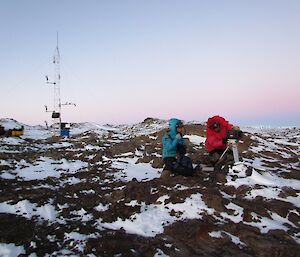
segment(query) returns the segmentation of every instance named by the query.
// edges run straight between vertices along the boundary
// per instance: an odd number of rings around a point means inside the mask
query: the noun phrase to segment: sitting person
[[[209,153],[210,161],[213,166],[218,162],[222,160],[219,159],[227,148],[227,151],[224,157],[224,161],[228,160],[232,160],[232,151],[228,149],[227,138],[228,131],[232,130],[233,129],[240,129],[237,127],[235,127],[222,117],[218,116],[214,116],[210,118],[209,118],[207,122],[206,129],[206,135],[205,148],[208,153]]]
[[[183,137],[185,130],[182,121],[177,119],[173,118],[169,120],[169,129],[166,135],[164,135],[162,139],[162,143],[163,147],[162,154],[164,165],[164,171],[168,171],[175,174],[179,174],[185,176],[192,176],[199,169],[198,165],[194,170],[191,159],[186,155],[186,146]]]

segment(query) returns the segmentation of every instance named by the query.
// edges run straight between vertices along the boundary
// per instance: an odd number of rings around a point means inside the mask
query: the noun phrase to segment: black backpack
[[[185,155],[182,155],[174,164],[173,171],[176,173],[186,176],[192,176],[195,172],[195,171],[193,167],[191,158]]]
[[[190,169],[193,169],[192,161],[191,158],[185,155],[184,155],[180,157],[178,161],[180,166]]]

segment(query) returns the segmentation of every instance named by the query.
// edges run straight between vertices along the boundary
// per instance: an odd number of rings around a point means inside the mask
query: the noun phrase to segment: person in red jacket
[[[205,148],[206,150],[209,154],[211,163],[214,165],[218,162],[221,156],[227,147],[227,133],[228,131],[233,129],[235,127],[222,117],[217,115],[212,117],[208,119],[206,127],[206,135]],[[227,152],[230,154],[230,151]]]

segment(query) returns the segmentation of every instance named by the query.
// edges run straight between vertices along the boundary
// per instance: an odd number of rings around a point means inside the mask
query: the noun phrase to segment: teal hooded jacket
[[[163,159],[169,157],[176,157],[176,153],[177,145],[180,144],[185,145],[183,138],[177,139],[176,136],[177,132],[176,129],[176,125],[180,122],[182,122],[179,119],[173,118],[169,120],[169,129],[168,133],[163,136],[162,141],[163,150],[162,151],[162,155]]]

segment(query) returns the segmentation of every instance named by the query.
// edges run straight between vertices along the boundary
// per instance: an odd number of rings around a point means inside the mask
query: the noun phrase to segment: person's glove
[[[228,141],[227,138],[223,138],[222,141],[223,144],[227,144]]]
[[[177,133],[175,137],[177,140],[178,138],[178,140],[182,138],[182,135],[179,133]]]

